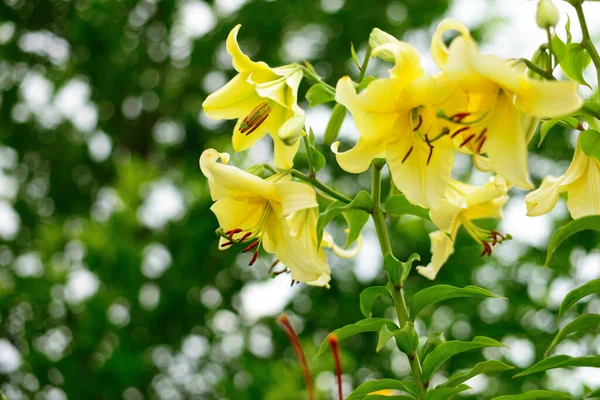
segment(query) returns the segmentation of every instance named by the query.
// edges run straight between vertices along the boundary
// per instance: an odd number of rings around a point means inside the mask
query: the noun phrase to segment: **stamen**
[[[401,163],[404,163],[411,153],[413,149],[413,147],[412,145],[404,157]]]
[[[243,237],[238,240],[238,243],[241,243],[250,236],[252,235],[252,232],[248,232],[242,236]]]
[[[249,266],[252,266],[256,261],[258,257],[259,253],[259,252],[257,249],[254,253],[254,254],[249,264]]]
[[[247,136],[256,130],[266,119],[269,115],[271,111],[271,108],[268,102],[263,102],[254,108],[244,119],[240,125],[239,131]]]
[[[247,252],[251,250],[259,244],[259,240],[256,240],[242,250],[242,254],[243,253]]]
[[[492,252],[492,249],[490,245],[487,241],[483,241],[482,244],[484,248],[484,249],[480,255],[482,257],[487,254],[489,256],[491,256]]]
[[[458,113],[451,116],[450,119],[455,122],[460,122],[465,118],[470,115],[472,114],[468,112],[464,112],[462,113]]]
[[[421,126],[423,121],[423,119],[421,115],[419,115],[418,118],[418,122],[416,127],[414,129],[413,127],[413,132],[418,130]]]
[[[242,230],[241,228],[238,228],[227,231],[226,233],[231,241],[233,241],[233,235],[237,234],[238,233],[242,232]]]
[[[291,282],[290,287],[292,287],[298,282],[296,280],[292,279]]]
[[[221,247],[225,247],[233,245],[233,243],[234,242],[231,241],[221,244]]]
[[[278,265],[279,261],[279,259],[276,259],[271,265],[268,271],[269,275],[270,275],[275,267],[276,266]]]
[[[338,388],[338,400],[343,400],[342,385],[342,374],[339,350],[338,343],[339,345],[339,340],[336,334],[334,332],[328,336],[328,341],[332,351],[334,359]]]
[[[475,134],[473,134],[471,135],[464,140],[459,146],[459,147],[463,147],[465,145],[475,137]]]
[[[496,245],[499,241],[500,243],[505,240],[506,240],[506,237],[504,235],[497,231],[494,230],[490,233],[492,233],[493,241],[492,245]],[[500,240],[497,238],[500,237]]]
[[[451,136],[451,138],[453,138],[462,132],[463,132],[469,129],[469,128],[470,127],[467,126],[463,127],[459,129],[454,133]]]
[[[477,135],[476,142],[477,142],[482,139],[487,131],[487,128],[484,128],[478,136]]]
[[[302,371],[306,387],[308,398],[308,400],[314,400],[314,392],[313,383],[306,357],[299,339],[288,318],[285,314],[280,314],[276,320],[282,325],[285,332],[292,345],[292,346],[297,357]]]
[[[487,139],[487,138],[485,135],[478,146],[477,151],[478,154],[481,153],[481,150],[484,144]]]
[[[429,165],[430,161],[432,157],[434,148],[431,144],[428,138],[427,133],[425,136],[425,140],[427,144],[429,147],[429,152],[427,161],[426,165]]]

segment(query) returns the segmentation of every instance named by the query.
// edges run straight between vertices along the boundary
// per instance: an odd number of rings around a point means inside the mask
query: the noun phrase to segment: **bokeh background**
[[[508,57],[530,56],[545,36],[534,24],[535,0],[402,0],[369,2],[358,0],[3,0],[0,4],[0,389],[8,399],[302,399],[305,395],[300,371],[285,335],[273,319],[285,309],[304,342],[320,399],[332,399],[335,384],[330,354],[312,361],[317,346],[331,330],[359,320],[358,294],[365,287],[386,282],[372,225],[366,226],[364,252],[354,261],[331,260],[333,279],[330,290],[290,284],[289,275],[268,278],[268,256],[249,268],[247,255],[219,251],[206,183],[198,168],[198,156],[208,146],[231,152],[230,133],[234,122],[213,122],[202,113],[201,101],[235,74],[223,43],[231,27],[241,22],[240,43],[249,55],[273,65],[309,60],[331,85],[342,75],[358,75],[349,55],[351,41],[363,56],[370,30],[376,26],[412,43],[424,52],[424,66],[436,72],[427,54],[429,38],[436,22],[447,16],[463,20],[482,42],[482,47]],[[542,268],[547,241],[553,229],[570,219],[563,201],[551,215],[526,219],[522,192],[514,191],[500,229],[514,235],[489,258],[479,258],[480,249],[466,234],[460,233],[455,252],[436,282],[462,286],[476,283],[510,299],[481,301],[455,300],[424,312],[417,322],[421,334],[440,331],[449,339],[467,340],[482,334],[508,343],[510,349],[471,352],[451,360],[434,380],[487,358],[498,358],[523,369],[541,357],[557,329],[556,310],[566,291],[600,275],[599,234],[585,233],[571,238],[559,249],[550,269]],[[406,376],[411,373],[405,356],[390,346],[375,354],[375,335],[367,334],[342,342],[345,393],[367,379]],[[581,396],[585,387],[599,387],[597,372],[578,368],[511,380],[512,373],[472,379],[466,397],[479,399],[546,386]],[[573,155],[574,135],[556,127],[539,149],[532,144],[531,173],[537,183],[547,173],[561,174]],[[392,223],[394,253],[401,259],[417,251],[425,264],[430,257],[428,233],[435,228],[427,221],[406,217]],[[324,147],[329,163],[319,177],[349,195],[369,185],[369,176],[343,175]],[[598,353],[600,340],[591,334],[563,342],[557,351],[574,355]],[[264,142],[247,154],[234,154],[233,163],[244,167],[270,158],[271,144]],[[308,122],[321,138],[331,108],[322,106],[308,111]],[[478,184],[487,179],[459,157],[455,176]],[[413,274],[407,285],[408,296],[431,283]],[[578,306],[578,311],[600,312],[600,300],[591,297]],[[600,4],[587,7],[596,36],[600,25]],[[349,117],[342,127],[341,138],[348,141],[357,135]],[[375,60],[367,74],[382,76],[388,67]],[[375,315],[393,317],[391,304],[377,304]],[[563,25],[568,8],[560,2]],[[574,39],[581,35],[574,22]]]

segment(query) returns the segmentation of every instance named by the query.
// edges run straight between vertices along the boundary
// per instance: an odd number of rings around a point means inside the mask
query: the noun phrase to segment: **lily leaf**
[[[324,144],[329,145],[334,142],[337,138],[342,124],[347,114],[347,110],[344,106],[340,104],[336,104],[333,108],[328,124],[325,131],[324,138]]]
[[[456,394],[471,389],[468,385],[463,384],[456,387],[441,387],[439,386],[427,392],[426,397],[425,395],[425,400],[449,400],[454,398]]]
[[[587,156],[595,159],[600,162],[600,132],[595,130],[587,130],[580,133],[578,140],[580,146],[582,150]]]
[[[392,299],[390,294],[386,287],[382,286],[372,286],[374,287],[369,287],[363,290],[360,295],[360,308],[362,313],[366,318],[370,318],[372,313],[371,314],[372,307],[375,301],[380,297],[386,297]]]
[[[569,335],[579,331],[586,330],[594,328],[600,328],[600,314],[586,314],[578,317],[564,326],[557,334],[548,348],[546,352],[546,356],[563,340]]]
[[[567,50],[565,55],[560,62],[560,66],[562,70],[568,78],[580,84],[590,87],[584,78],[583,73],[589,65],[591,61],[591,57],[585,48],[580,43],[571,43],[567,45]]]
[[[429,214],[428,210],[421,207],[415,205],[409,202],[403,194],[399,194],[391,196],[386,200],[385,205],[385,210],[387,215],[391,217],[399,217],[407,214],[412,215],[426,219],[429,219]]]
[[[413,321],[421,311],[428,306],[444,300],[455,298],[478,297],[503,298],[485,289],[475,286],[467,286],[463,288],[460,288],[448,285],[435,285],[422,290],[418,292],[412,297],[410,305],[410,314]]]
[[[311,86],[308,90],[306,94],[306,98],[308,101],[310,107],[314,107],[320,104],[331,102],[335,100],[335,92],[332,91],[324,85],[320,83]]]
[[[514,367],[499,361],[495,360],[488,360],[477,364],[471,369],[454,373],[442,386],[454,387],[463,383],[473,377],[480,374],[496,372],[500,372],[508,370],[514,369]]]
[[[527,392],[523,393],[514,395],[508,395],[496,397],[491,400],[571,400],[574,398],[569,395],[564,393],[542,390],[534,390]]]
[[[361,214],[353,214],[345,215],[348,222],[352,222],[354,224],[349,226],[351,231],[348,237],[347,246],[348,246],[357,238],[368,219],[369,215],[368,212],[372,207],[372,199],[369,193],[363,190],[362,189],[355,197],[350,204],[346,204],[340,201],[336,201],[329,205],[325,211],[321,213],[317,222],[317,240],[319,244],[322,239],[325,227],[337,216],[347,211],[357,211]],[[351,236],[354,240],[350,240]]]
[[[551,369],[570,367],[600,367],[600,356],[595,356],[573,357],[566,355],[559,355],[557,356],[549,357],[537,363],[516,375],[513,378],[521,377],[544,371]]]
[[[595,230],[600,232],[600,216],[586,216],[572,221],[556,230],[551,237],[548,247],[545,265],[547,267],[551,260],[553,255],[558,247],[569,237],[579,232],[586,230]]]
[[[393,322],[387,319],[381,318],[369,318],[358,321],[354,324],[347,325],[332,332],[332,334],[336,334],[340,341],[342,340],[361,333],[370,332],[378,332],[385,326],[389,331],[399,330],[398,326]],[[330,347],[327,338],[321,345],[315,357],[316,358],[318,357]]]
[[[580,300],[587,296],[592,294],[596,294],[600,293],[600,279],[590,281],[582,286],[575,289],[568,293],[563,300],[560,306],[558,314],[558,318],[560,319],[568,309]]]
[[[383,390],[396,390],[411,394],[415,400],[418,396],[416,386],[413,381],[401,381],[393,379],[380,379],[366,382],[357,387],[345,400],[359,400],[364,398],[371,393]],[[367,398],[371,400],[371,397]]]
[[[505,345],[497,341],[487,337],[477,336],[470,342],[454,340],[443,343],[433,350],[424,360],[422,366],[422,375],[425,382],[429,381],[431,377],[445,361],[456,355],[468,351],[488,347],[505,347]]]

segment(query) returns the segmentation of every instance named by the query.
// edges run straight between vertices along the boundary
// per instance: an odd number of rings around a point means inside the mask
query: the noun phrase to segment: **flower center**
[[[262,238],[264,233],[264,228],[272,210],[271,204],[267,203],[263,210],[259,219],[253,227],[247,229],[237,228],[231,229],[225,232],[229,240],[228,242],[221,244],[221,247],[227,247],[236,244],[246,244],[246,247],[240,252],[244,253],[253,251],[253,256],[249,264],[251,266],[255,263],[258,258],[260,246],[262,242]]]
[[[465,217],[461,216],[460,219],[467,233],[477,242],[482,244],[483,248],[481,255],[482,257],[485,255],[491,256],[492,252],[492,247],[501,242],[512,239],[511,235],[509,234],[504,235],[495,230],[487,230],[478,226],[469,219]]]
[[[425,112],[424,107],[420,106],[411,110],[411,129],[418,143],[422,143],[427,147],[426,151],[428,152],[427,165],[430,163],[434,152],[434,143],[450,133],[450,131],[447,127],[443,127],[437,132],[431,132],[432,128],[431,124],[424,124],[424,119],[423,115]],[[406,161],[412,153],[414,149],[413,145],[408,150],[403,158],[402,163]]]
[[[269,102],[263,102],[257,106],[246,116],[242,122],[239,127],[239,131],[247,136],[256,130],[267,118],[271,114],[272,108]]]

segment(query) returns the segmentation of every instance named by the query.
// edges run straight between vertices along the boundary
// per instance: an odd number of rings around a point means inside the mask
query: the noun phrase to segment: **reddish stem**
[[[303,375],[307,391],[308,400],[314,400],[314,393],[312,377],[308,365],[302,346],[298,337],[289,320],[286,315],[282,313],[278,316],[277,321],[282,325],[287,336],[291,343],[300,365]]]
[[[337,380],[338,388],[338,399],[343,400],[342,385],[342,374],[340,358],[339,349],[339,340],[336,334],[333,333],[328,336],[328,341],[333,353],[334,360]]]

